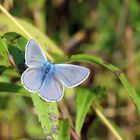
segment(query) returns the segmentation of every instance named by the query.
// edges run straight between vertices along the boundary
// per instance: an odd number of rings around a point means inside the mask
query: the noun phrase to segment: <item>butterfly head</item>
[[[54,64],[52,60],[49,62],[52,64]]]

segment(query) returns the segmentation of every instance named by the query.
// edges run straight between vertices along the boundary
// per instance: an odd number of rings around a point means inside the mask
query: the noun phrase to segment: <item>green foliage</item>
[[[97,102],[95,101],[101,98],[105,98],[104,93],[104,88],[98,86],[93,88],[87,88],[89,89],[82,87],[81,87],[77,89],[76,100],[76,111],[77,109],[76,114],[77,112],[76,117],[76,131],[79,136],[81,136],[81,130],[84,123],[85,118],[87,114],[88,113],[90,108],[94,102]],[[82,105],[81,103],[82,101]]]
[[[101,65],[105,67],[111,71],[119,78],[123,85],[126,89],[128,91],[129,95],[133,100],[133,101],[135,104],[137,108],[139,114],[140,116],[140,98],[138,94],[137,94],[135,90],[128,81],[124,74],[116,67],[111,64],[110,64],[106,62],[100,58],[96,56],[85,55],[83,54],[79,54],[77,55],[73,55],[70,60],[73,61],[78,62],[83,61],[91,63],[96,63]]]
[[[0,65],[0,75],[5,71],[7,67]]]
[[[12,32],[8,33],[7,33],[3,35],[3,38],[6,40],[7,46],[9,53],[13,58],[15,64],[19,72],[22,74],[22,72],[26,69],[25,62],[25,57],[24,59],[25,53],[25,48],[27,41],[27,39],[26,39],[19,34]]]
[[[24,0],[22,1],[16,0],[12,1],[8,0],[2,0],[3,5],[8,12],[4,12],[0,4],[0,117],[0,139],[17,139],[21,138],[34,139],[61,140],[80,139],[98,140],[115,139],[121,140],[127,137],[127,139],[139,139],[140,131],[140,124],[137,114],[140,114],[140,99],[139,94],[140,88],[139,84],[140,66],[139,60],[140,58],[140,23],[139,0],[110,1],[99,1],[95,0],[91,1],[62,1],[58,0],[52,1],[39,0],[35,2],[32,0],[28,1]],[[32,94],[23,88],[20,81],[20,76],[26,68],[24,57],[25,49],[26,44],[29,38],[35,39],[46,54],[48,59],[58,63],[66,63],[73,62],[77,64],[87,66],[91,71],[89,78],[83,85],[72,89],[66,89],[64,100],[58,103],[51,103],[43,101],[37,94]],[[9,12],[15,17],[16,21],[11,18]],[[133,106],[133,102],[137,107]]]
[[[45,133],[46,137],[50,137],[49,136],[55,139],[57,139],[57,137],[59,137],[58,133],[59,129],[57,128],[59,128],[58,121],[58,115],[57,104],[55,103],[50,103],[43,101],[39,97],[37,94],[31,94],[31,97],[33,101],[34,107],[35,105],[36,110],[39,120],[41,123],[41,125],[44,131],[44,135]]]
[[[19,19],[18,20],[21,24],[22,25],[23,25],[32,36],[32,37],[36,39],[41,46],[42,48],[43,46],[44,50],[47,45],[48,51],[50,54],[51,52],[54,53],[61,55],[63,55],[63,53],[50,38],[45,35],[40,31],[32,25],[29,23],[23,20]],[[5,16],[6,15],[1,15],[0,18],[0,26],[2,26],[2,30],[1,28],[0,33],[1,35],[7,32],[16,32],[26,37],[27,38],[29,37],[21,31],[14,23],[11,23],[10,19]]]
[[[2,82],[0,82],[0,92],[7,92],[12,93],[10,92],[15,93],[19,93],[20,95],[27,96],[28,98],[29,95],[25,89],[23,89],[23,87],[19,85],[10,83]]]
[[[62,135],[64,130],[64,132],[65,134],[65,128],[63,131],[63,128],[61,131],[63,132],[58,132],[59,131],[58,127],[65,127],[62,125],[64,125],[68,126],[66,128],[69,129],[68,123],[66,120],[66,125],[65,122],[65,121],[59,125],[58,124],[58,115],[57,104],[55,103],[49,103],[44,101],[36,94],[30,94],[31,97],[34,105],[40,122],[46,136],[47,137],[51,137],[55,139],[57,139],[57,137],[59,137],[58,133],[61,135]],[[5,39],[9,53],[12,57],[19,72],[21,73],[26,69],[25,64],[25,60],[24,56],[25,56],[24,52],[27,41],[24,37],[19,34],[12,32],[11,32],[3,35],[3,39]],[[22,93],[26,95],[27,93],[27,91],[23,90],[23,87],[9,83],[0,83],[1,90],[0,91],[11,92],[15,92]],[[0,67],[1,73],[6,69],[4,66],[3,66]],[[64,139],[66,136],[68,135],[64,135]],[[63,138],[62,136],[60,137]]]
[[[80,136],[80,134],[84,121],[85,118],[87,113],[88,113],[89,109],[93,102],[96,96],[89,90],[79,88],[77,92],[76,105],[76,111],[77,109],[76,113],[77,111],[76,118],[76,131],[79,136]],[[81,103],[82,101],[82,105]]]
[[[7,57],[7,53],[6,46],[2,40],[1,36],[0,38],[0,47],[1,45],[0,55],[5,59],[3,60],[8,60]]]
[[[70,140],[70,127],[69,120],[67,119],[63,120],[59,120],[59,130],[60,128],[59,132],[58,136],[59,134],[58,140]]]

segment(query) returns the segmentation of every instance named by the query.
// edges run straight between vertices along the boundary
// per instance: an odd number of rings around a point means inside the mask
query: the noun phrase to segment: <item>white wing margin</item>
[[[54,75],[52,76],[48,75],[46,78],[46,81],[45,79],[44,83],[39,91],[39,96],[43,99],[47,101],[51,101],[52,102],[61,100],[64,94],[64,87],[61,81]]]
[[[89,75],[90,71],[88,68],[81,66],[74,65],[70,64],[56,64],[54,65],[55,69],[55,73],[56,77],[60,79],[66,87],[72,88],[73,87],[77,86],[83,82]]]
[[[26,46],[25,53],[25,64],[29,67],[36,67],[43,66],[44,62],[48,61],[47,60],[46,56],[45,55],[35,40],[31,39],[30,39],[27,44]]]
[[[41,88],[42,84],[42,75],[43,77],[42,68],[40,67],[38,68],[29,68],[22,74],[21,79],[21,83],[23,84],[24,88],[28,90],[30,92],[36,92]]]

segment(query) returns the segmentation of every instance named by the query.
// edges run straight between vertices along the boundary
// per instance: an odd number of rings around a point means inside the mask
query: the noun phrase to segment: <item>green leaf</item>
[[[0,38],[0,55],[4,58],[5,62],[7,59],[7,55],[8,57],[7,52],[6,45],[4,43],[1,37]]]
[[[8,92],[12,93],[10,92],[14,93],[17,92],[25,96],[29,96],[28,92],[24,89],[23,88],[22,86],[18,85],[12,83],[0,82],[0,92]]]
[[[7,67],[0,65],[0,75],[5,71]]]
[[[33,102],[34,106],[35,106],[38,117],[42,127],[44,131],[44,134],[47,135],[45,136],[49,138],[50,137],[53,139],[57,139],[58,135],[58,130],[61,131],[58,128],[58,115],[57,104],[55,102],[53,103],[46,102],[41,99],[37,94],[31,94],[31,95]]]
[[[19,72],[22,73],[26,70],[25,61],[25,57],[24,59],[25,53],[26,52],[24,52],[27,41],[27,39],[20,35],[20,34],[12,32],[10,32],[3,35],[4,40],[5,39],[9,53],[12,57],[14,61]]]
[[[26,46],[28,40],[20,34],[18,33],[12,32],[8,32],[6,33],[1,37],[6,39],[6,44],[13,45],[20,49],[20,50],[24,51],[25,50],[25,46]]]
[[[79,136],[80,136],[81,131],[84,121],[85,118],[87,113],[88,113],[90,107],[92,103],[95,98],[95,96],[91,91],[84,88],[78,88],[77,94],[75,95],[77,95],[76,100],[76,111],[77,109],[76,114],[76,131]]]
[[[114,73],[120,80],[122,84],[125,88],[129,94],[129,95],[133,100],[133,101],[135,104],[137,108],[137,109],[140,116],[140,98],[133,87],[131,85],[125,76],[121,71],[120,69],[107,62],[96,56],[94,56],[83,54],[79,54],[77,55],[73,55],[70,59],[70,61],[75,62],[81,62],[79,61],[83,62],[96,63],[105,67]]]
[[[69,134],[70,130],[70,127],[69,120],[67,119],[63,120],[59,120],[59,127],[60,131],[59,129],[59,135],[58,133],[59,136],[57,140],[70,140],[70,132]]]
[[[11,45],[9,45],[8,48],[9,52],[12,56],[15,63],[20,73],[23,73],[25,70],[26,69],[24,56],[24,52],[19,49],[15,46]]]

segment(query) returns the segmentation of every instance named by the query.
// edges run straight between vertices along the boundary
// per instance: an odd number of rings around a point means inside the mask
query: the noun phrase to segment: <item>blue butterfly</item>
[[[57,101],[61,100],[64,94],[64,87],[66,87],[71,88],[76,86],[83,82],[89,75],[90,72],[89,69],[84,67],[70,64],[52,64],[54,63],[48,61],[45,55],[37,43],[32,39],[30,39],[27,44],[26,46],[25,53],[25,62],[26,66],[28,66],[27,70],[22,74],[21,78],[21,82],[25,88],[27,90],[30,92],[37,92],[41,98],[45,100],[45,101],[49,101],[54,102],[52,101]]]

